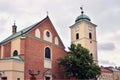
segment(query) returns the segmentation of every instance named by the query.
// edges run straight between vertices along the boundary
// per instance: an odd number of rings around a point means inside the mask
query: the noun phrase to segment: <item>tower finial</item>
[[[14,25],[12,27],[12,32],[14,35],[17,31],[17,27],[14,19]]]
[[[49,13],[47,10],[46,14],[47,12],[47,17]]]
[[[14,20],[14,26],[16,23],[15,22],[17,21]]]
[[[81,15],[82,14],[84,13],[83,8],[83,6],[80,7],[81,11]]]

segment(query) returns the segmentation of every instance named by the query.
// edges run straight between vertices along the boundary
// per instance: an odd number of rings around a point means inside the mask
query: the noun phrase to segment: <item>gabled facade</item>
[[[66,53],[67,52],[63,49],[65,48],[60,38],[55,29],[48,16],[41,21],[26,28],[18,32],[16,32],[17,25],[16,27],[14,23],[13,30],[13,34],[9,37],[1,42],[0,45],[0,58],[2,59],[14,56],[18,56],[23,59],[24,63],[22,66],[24,66],[24,79],[19,79],[22,80],[28,80],[32,77],[31,76],[29,73],[30,69],[31,71],[35,71],[31,73],[36,73],[39,69],[40,73],[40,74],[35,76],[37,80],[38,79],[47,80],[47,79],[51,80],[56,78],[57,79],[62,79],[65,77],[62,74],[60,69],[58,68],[57,59],[64,56]],[[15,79],[11,79],[11,78],[8,80],[17,80]]]
[[[38,80],[39,79],[43,79],[47,80],[49,77],[49,80],[51,80],[55,78],[58,79],[62,79],[63,77],[61,72],[59,68],[58,69],[57,59],[64,56],[66,53],[64,49],[64,46],[55,29],[50,20],[48,16],[45,19],[39,23],[32,29],[28,32],[25,39],[25,44],[26,46],[25,51],[26,49],[25,56],[25,80],[29,79],[30,77],[29,73],[27,72],[30,70],[32,70],[36,72],[39,70],[40,70],[40,75],[36,76]]]

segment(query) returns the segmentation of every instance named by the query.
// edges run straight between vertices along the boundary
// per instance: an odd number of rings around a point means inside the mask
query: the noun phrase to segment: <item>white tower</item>
[[[96,26],[98,26],[92,23],[90,18],[86,15],[84,13],[82,9],[82,6],[81,8],[81,15],[76,18],[75,23],[75,25],[74,23],[71,27],[70,25],[71,33],[71,43],[74,44],[80,44],[84,47],[88,49],[90,52],[91,56],[93,56],[93,58],[96,64],[97,62],[98,64],[97,52],[97,48],[96,33]]]

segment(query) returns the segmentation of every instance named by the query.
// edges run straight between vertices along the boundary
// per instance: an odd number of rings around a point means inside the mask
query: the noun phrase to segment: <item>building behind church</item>
[[[116,68],[112,67],[105,67],[101,66],[101,74],[98,79],[99,80],[120,80],[120,72],[119,68],[114,67]]]

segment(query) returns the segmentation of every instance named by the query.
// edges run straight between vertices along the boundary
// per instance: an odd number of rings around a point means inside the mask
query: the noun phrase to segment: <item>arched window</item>
[[[92,39],[92,33],[89,33],[89,39]]]
[[[93,54],[91,52],[90,55],[91,56],[93,57]]]
[[[48,48],[45,48],[45,58],[51,59],[51,53],[50,48],[46,47]]]
[[[47,37],[50,37],[50,32],[47,31],[46,34]]]
[[[39,38],[40,38],[40,33],[39,29],[36,29],[35,32],[35,36]]]
[[[48,30],[44,30],[44,32],[43,39],[47,41],[52,42],[52,33]]]
[[[76,39],[79,39],[79,33],[76,34]]]
[[[18,56],[18,51],[16,49],[13,53],[13,56]]]
[[[58,45],[59,44],[58,39],[59,38],[55,37],[55,44]]]

